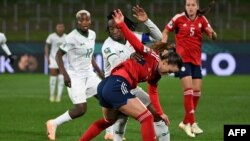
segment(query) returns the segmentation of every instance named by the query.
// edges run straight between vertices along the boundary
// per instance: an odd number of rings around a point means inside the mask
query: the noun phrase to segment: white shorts
[[[151,103],[150,99],[148,95],[141,87],[137,86],[136,88],[131,90],[130,92],[140,99],[140,100],[146,107]]]
[[[87,77],[82,78],[78,77],[72,77],[71,80],[71,88],[67,87],[68,93],[71,100],[73,104],[86,103],[87,100],[86,99],[91,97],[97,94],[97,87],[101,80],[97,75],[92,75],[92,76],[85,78]]]
[[[50,62],[49,67],[51,69],[58,69],[58,66],[56,61],[55,58],[51,57],[49,57],[49,64]]]
[[[50,62],[49,67],[51,69],[59,69],[58,65],[55,58],[50,56],[49,59]],[[69,65],[66,53],[62,58],[63,60],[65,69],[67,69]]]

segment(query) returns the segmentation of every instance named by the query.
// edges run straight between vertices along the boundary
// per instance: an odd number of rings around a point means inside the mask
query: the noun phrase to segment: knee
[[[80,116],[84,115],[87,111],[87,106],[84,104],[79,104],[75,106],[76,111],[78,115],[79,116]]]

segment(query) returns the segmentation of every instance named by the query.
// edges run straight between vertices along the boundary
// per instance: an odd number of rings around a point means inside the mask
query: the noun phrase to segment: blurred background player
[[[13,64],[15,59],[14,58],[14,57],[6,44],[7,40],[6,36],[5,35],[5,34],[0,32],[0,46],[1,46],[3,50],[6,54],[8,57],[10,64]]]
[[[116,67],[120,63],[125,61],[131,57],[135,51],[131,45],[125,38],[120,30],[116,25],[114,21],[112,16],[113,12],[112,12],[107,16],[108,20],[108,25],[107,30],[109,37],[105,41],[102,47],[102,51],[104,63],[105,77],[109,76],[111,74],[111,70]],[[162,36],[161,32],[158,28],[148,17],[146,12],[140,6],[133,6],[134,16],[139,22],[144,23],[147,27],[151,33],[144,33],[134,32],[136,36],[142,43],[146,43],[152,41],[160,41]],[[123,140],[124,133],[127,120],[127,116],[123,116],[121,115],[113,126],[114,131],[105,134],[105,139],[112,139],[115,141],[119,141]],[[154,116],[154,124],[156,135],[160,141],[169,141],[170,137],[167,125],[161,120],[160,116],[155,113]],[[148,95],[144,90],[138,87],[130,93],[132,93],[141,100],[146,107],[152,112],[153,108]],[[125,16],[125,20],[126,25],[130,28],[130,30],[134,31],[137,25],[136,23],[135,23]],[[114,133],[112,138],[112,133]],[[111,128],[112,126],[108,127]]]
[[[137,53],[140,53],[145,59],[140,61],[133,59],[129,59],[121,63],[117,66],[111,71],[111,75],[107,77],[99,84],[98,89],[98,93],[104,116],[103,118],[94,122],[82,136],[79,141],[90,141],[101,132],[101,131],[110,126],[116,121],[120,112],[128,116],[130,116],[139,121],[141,125],[141,132],[143,141],[156,141],[153,123],[153,116],[146,107],[135,95],[131,93],[131,89],[137,88],[138,83],[143,82],[148,82],[148,85],[151,90],[149,94],[153,104],[157,112],[166,123],[169,124],[168,117],[164,114],[160,105],[159,100],[157,88],[158,81],[161,79],[161,75],[179,71],[182,65],[182,62],[180,57],[177,53],[173,52],[168,52],[167,54],[161,55],[161,53],[158,49],[156,53],[155,51],[142,44],[138,38],[130,31],[124,22],[124,17],[119,9],[114,11],[114,20],[117,25],[121,30],[125,37],[135,49]],[[163,43],[158,43],[151,45],[155,48],[161,49],[163,48],[167,49],[169,44]]]
[[[183,87],[184,101],[185,115],[183,121],[178,126],[185,131],[187,135],[191,137],[195,137],[195,134],[200,134],[204,131],[197,125],[194,114],[197,107],[198,101],[201,95],[202,80],[201,67],[201,54],[202,36],[202,32],[205,32],[208,36],[208,37],[212,39],[216,39],[217,35],[211,27],[204,15],[205,13],[209,11],[214,1],[211,2],[208,8],[204,11],[199,9],[199,0],[185,0],[185,12],[175,15],[169,23],[165,27],[162,33],[162,42],[167,42],[169,32],[175,31],[176,50],[178,54],[182,57],[184,63],[182,68],[178,75],[181,81],[182,89]]]
[[[56,54],[61,44],[62,45],[64,43],[66,34],[64,33],[65,29],[65,28],[63,23],[57,23],[56,26],[56,31],[53,33],[52,33],[47,37],[45,47],[45,57],[49,64],[50,74],[50,82],[49,80],[50,88],[50,96],[49,100],[52,102],[57,101],[55,102],[60,102],[63,90],[64,84],[63,76],[60,72],[58,68],[58,66],[56,62]],[[57,96],[55,96],[56,83],[57,81]]]
[[[72,30],[65,38],[65,42],[60,48],[57,52],[56,59],[58,65],[60,70],[64,77],[64,83],[67,88],[69,96],[74,106],[73,108],[67,111],[61,115],[54,119],[48,120],[46,124],[47,128],[48,138],[51,140],[55,140],[56,136],[56,130],[58,126],[66,122],[79,117],[85,114],[87,109],[87,98],[97,95],[97,87],[100,81],[101,81],[99,77],[93,72],[93,68],[91,62],[100,76],[104,77],[102,72],[97,66],[93,57],[94,50],[95,44],[96,34],[93,30],[89,29],[91,25],[91,16],[89,12],[85,10],[81,10],[76,13],[76,29]],[[66,72],[62,58],[64,54],[67,54],[67,58],[69,65]]]

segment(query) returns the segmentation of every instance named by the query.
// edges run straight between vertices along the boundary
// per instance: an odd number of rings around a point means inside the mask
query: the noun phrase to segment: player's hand
[[[65,86],[69,87],[70,89],[71,87],[71,80],[68,74],[66,74],[68,73],[64,74],[64,82]]]
[[[120,9],[116,9],[118,10],[114,10],[114,14],[112,15],[115,22],[117,24],[124,22],[124,17]]]
[[[217,35],[216,32],[213,31],[212,34],[212,40],[216,40],[217,39]]]
[[[133,16],[140,22],[144,22],[148,20],[148,16],[146,12],[145,12],[143,8],[142,8],[137,5],[133,7],[132,10],[134,12]]]
[[[13,65],[15,60],[15,57],[13,55],[9,55],[8,58],[10,60],[10,64]]]
[[[165,114],[163,114],[160,116],[165,123],[166,125],[170,125],[170,122],[167,115]]]

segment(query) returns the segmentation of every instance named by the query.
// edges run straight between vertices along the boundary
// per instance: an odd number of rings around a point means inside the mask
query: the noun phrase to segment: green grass
[[[189,139],[178,127],[178,123],[183,119],[182,93],[179,80],[171,77],[163,78],[160,83],[159,89],[161,101],[164,110],[168,115],[171,121],[170,129],[172,141],[223,141],[223,124],[250,124],[250,110],[249,112],[250,90],[249,84],[250,76],[245,75],[243,76],[220,77],[214,76],[208,76],[203,79],[203,93],[196,116],[200,126],[204,129],[204,134],[198,136],[194,139]],[[0,109],[1,113],[0,120],[0,141],[46,141],[45,124],[46,120],[53,118],[63,113],[72,106],[65,89],[63,95],[62,103],[49,103],[49,90],[48,83],[50,77],[42,74],[16,74],[12,75],[6,74],[0,74]],[[102,116],[100,108],[96,100],[93,98],[88,101],[88,111],[86,115],[69,123],[64,124],[57,129],[57,141],[76,141],[91,123]],[[126,137],[128,141],[141,141],[139,125],[135,120],[130,119],[127,128]],[[104,133],[103,133],[93,140],[96,141],[102,141]]]

